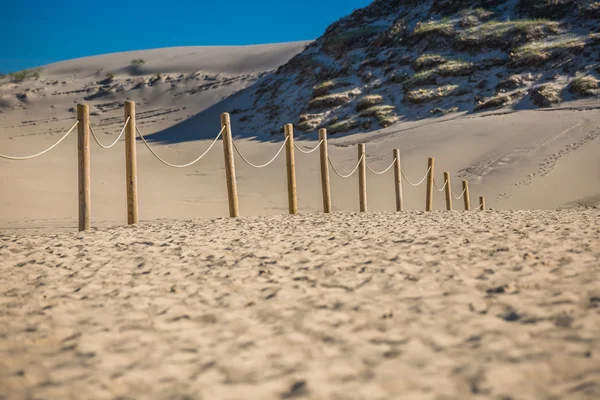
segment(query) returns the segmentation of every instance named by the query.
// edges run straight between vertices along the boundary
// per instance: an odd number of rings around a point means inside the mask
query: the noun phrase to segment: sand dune
[[[289,399],[473,399],[597,399],[600,395],[600,312],[600,246],[599,211],[536,211],[397,213],[310,215],[188,221],[43,236],[4,235],[0,237],[0,305],[0,399],[134,398],[173,399]]]

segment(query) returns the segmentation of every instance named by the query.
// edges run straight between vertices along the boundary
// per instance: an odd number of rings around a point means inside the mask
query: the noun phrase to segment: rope
[[[422,180],[418,183],[415,184],[410,181],[405,175],[402,169],[401,173],[402,175],[402,176],[408,184],[414,187],[418,186],[424,182],[428,175],[431,169],[431,167],[429,167],[425,174],[425,175]]]
[[[453,194],[452,196],[455,200],[459,200],[463,197],[466,192],[466,188],[465,188],[459,197],[455,197]]]
[[[440,188],[438,187],[436,182],[434,178],[434,185],[437,191],[440,192],[444,191],[445,187],[448,185],[448,181],[446,179],[445,182],[442,188]]]
[[[389,167],[384,170],[380,172],[378,172],[374,170],[367,164],[367,168],[373,173],[378,175],[382,175],[389,171],[394,165],[397,160],[397,158],[394,158],[394,159]]]
[[[174,168],[183,168],[188,167],[194,164],[204,157],[212,148],[216,143],[220,137],[224,129],[224,126],[221,130],[211,144],[204,153],[194,160],[186,164],[180,165],[172,164],[166,161],[156,154],[152,149],[136,125],[136,130],[138,134],[148,149],[159,161],[168,166]]]
[[[44,154],[51,150],[63,141],[73,130],[77,125],[78,125],[79,121],[78,119],[73,126],[69,129],[65,135],[61,137],[58,141],[51,146],[45,150],[30,156],[17,157],[9,156],[4,155],[0,154],[0,158],[19,161],[31,159],[35,158]]]
[[[271,164],[279,155],[284,148],[289,138],[287,136],[280,148],[272,159],[267,162],[267,163],[259,165],[256,165],[252,163],[244,157],[233,140],[232,141],[234,147],[236,151],[245,162],[249,165],[255,168],[262,168],[267,166]]]
[[[95,141],[98,145],[104,149],[109,149],[113,147],[120,139],[124,132],[130,120],[130,116],[128,116],[126,121],[120,133],[116,139],[115,138],[114,142],[107,146],[102,144],[98,139],[93,130],[91,123],[89,124],[89,128],[92,135]]]
[[[357,170],[364,157],[364,153],[359,160],[355,168],[347,175],[343,175],[337,171],[330,158],[328,156],[328,159],[329,163],[334,171],[339,177],[343,178],[347,178],[353,175]]]
[[[294,142],[294,147],[301,152],[305,154],[309,154],[317,150],[323,144],[323,140],[319,140],[321,141],[317,144],[317,146],[312,149],[308,151],[304,150],[298,146]]]

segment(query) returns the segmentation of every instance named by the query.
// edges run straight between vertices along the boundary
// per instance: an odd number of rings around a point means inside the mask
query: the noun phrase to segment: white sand
[[[600,212],[589,211],[385,213],[284,216],[182,222],[43,236],[4,235],[0,237],[0,399],[133,398],[174,399],[473,399],[598,399],[600,395]]]

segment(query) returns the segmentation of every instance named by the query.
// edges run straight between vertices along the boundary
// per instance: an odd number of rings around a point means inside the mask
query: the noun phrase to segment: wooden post
[[[479,207],[481,211],[485,211],[486,210],[485,203],[485,199],[482,195],[479,199],[479,203],[480,203]]]
[[[327,138],[327,129],[319,129],[319,140],[322,141],[320,149],[321,183],[322,181],[323,209],[325,213],[332,213],[331,199],[331,195],[329,173],[328,155]]]
[[[239,212],[238,201],[235,170],[231,126],[229,113],[223,113],[221,116],[221,125],[224,129],[223,134],[223,144],[225,164],[227,187],[230,217],[239,217]]]
[[[464,198],[464,206],[466,211],[469,211],[471,208],[470,201],[470,197],[469,190],[468,181],[462,181],[462,185],[464,193],[463,200]]]
[[[286,124],[284,128],[285,132],[285,137],[287,138],[286,153],[287,178],[288,192],[289,214],[295,214],[298,212],[297,199],[297,191],[295,169],[294,147],[293,124]]]
[[[428,163],[428,168],[429,170],[427,180],[426,206],[426,211],[433,211],[433,198],[434,176],[434,158],[429,158]]]
[[[89,107],[85,104],[77,104],[78,133],[78,197],[79,207],[78,216],[79,222],[78,226],[80,231],[90,230],[91,226],[91,182],[90,159],[89,113]]]
[[[395,192],[396,202],[396,211],[404,211],[403,199],[402,184],[401,165],[400,150],[395,148],[393,151],[393,156],[395,160],[394,173]]]
[[[452,210],[452,194],[451,187],[450,176],[448,172],[444,172],[445,189],[446,205],[447,210]]]
[[[365,144],[359,144],[358,147],[359,167],[358,171],[359,173],[359,188],[360,208],[360,212],[367,212],[367,197],[366,174],[366,165]]]
[[[129,225],[138,223],[138,204],[137,181],[137,168],[136,145],[136,120],[135,103],[132,101],[127,101],[124,103],[125,113],[125,119],[130,118],[125,130],[125,135],[126,143],[125,147],[126,159],[126,177],[127,199],[127,217]]]

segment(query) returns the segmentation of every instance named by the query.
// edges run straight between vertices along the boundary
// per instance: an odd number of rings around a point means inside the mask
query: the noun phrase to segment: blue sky
[[[164,0],[129,1],[125,0],[24,0],[18,1],[0,0],[0,28],[2,35],[0,46],[0,72],[6,73],[68,59],[115,52],[174,46],[213,45],[234,45],[271,43],[314,39],[321,35],[329,24],[359,8],[368,5],[373,0],[234,0],[222,1],[188,0],[184,1]]]

